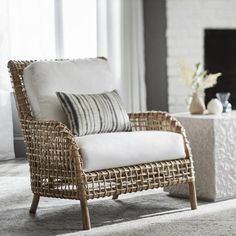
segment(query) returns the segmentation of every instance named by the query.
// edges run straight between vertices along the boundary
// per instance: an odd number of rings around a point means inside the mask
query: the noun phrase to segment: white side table
[[[197,195],[199,199],[212,201],[216,201],[236,197],[236,111],[232,111],[231,113],[218,115],[192,115],[188,113],[178,113],[174,115],[182,124],[185,127],[187,136],[189,140],[192,151],[194,163],[196,180]],[[165,189],[173,196],[179,196],[184,197],[188,196],[188,185],[180,185]]]

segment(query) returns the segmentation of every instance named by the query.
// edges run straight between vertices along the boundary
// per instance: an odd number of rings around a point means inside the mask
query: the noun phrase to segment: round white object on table
[[[222,103],[219,100],[215,98],[213,99],[211,99],[207,106],[208,113],[211,114],[218,114],[222,113],[223,109]]]

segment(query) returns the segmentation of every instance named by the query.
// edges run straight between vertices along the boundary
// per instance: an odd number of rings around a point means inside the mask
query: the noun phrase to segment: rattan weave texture
[[[85,216],[84,221],[84,229],[90,228],[90,224],[87,206],[87,200],[90,199],[111,196],[115,198],[120,194],[133,192],[174,185],[181,183],[190,183],[194,188],[189,191],[195,193],[194,179],[194,170],[190,147],[183,127],[177,120],[167,113],[158,111],[139,113],[130,113],[129,116],[132,126],[132,131],[155,130],[159,130],[175,132],[182,134],[185,144],[186,158],[167,161],[156,162],[96,171],[88,172],[83,172],[83,160],[80,154],[79,148],[70,130],[62,123],[55,121],[39,121],[34,119],[28,99],[23,80],[23,69],[35,61],[9,61],[8,65],[12,80],[12,85],[14,89],[17,102],[17,106],[18,110],[27,150],[27,155],[30,167],[31,184],[32,192],[35,194],[37,201],[39,196],[73,199],[79,199],[81,203],[82,212]]]

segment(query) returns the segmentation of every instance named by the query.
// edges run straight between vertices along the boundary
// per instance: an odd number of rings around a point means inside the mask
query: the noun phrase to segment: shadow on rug
[[[89,207],[92,226],[92,230],[83,232],[79,201],[44,198],[40,199],[38,211],[36,216],[31,216],[28,212],[32,197],[28,174],[28,168],[25,161],[14,161],[6,163],[0,164],[0,235],[7,236],[35,236],[42,235],[46,236],[61,235],[118,236],[134,236],[143,235],[147,236],[184,235],[198,236],[205,235],[236,235],[236,200],[232,200],[216,203],[200,203],[199,209],[195,211],[190,211],[190,204],[188,199],[183,199],[170,197],[161,190],[157,190],[145,191],[141,193],[121,195],[117,201],[110,198],[89,201]]]
[[[75,232],[82,230],[82,221],[80,212],[79,201],[41,198],[36,216],[31,216],[28,212],[30,202],[29,195],[33,195],[28,192],[29,196],[23,196],[22,194],[19,196],[15,195],[10,199],[5,199],[5,201],[9,201],[16,204],[12,204],[13,208],[8,204],[6,204],[8,209],[1,208],[0,213],[0,222],[1,224],[0,235],[4,234],[15,235],[52,235]],[[122,196],[117,200],[106,199],[89,201],[89,207],[92,226],[93,228],[125,222],[148,218],[163,214],[173,214],[173,211],[181,212],[179,211],[189,210],[189,202],[185,200],[172,198],[167,196],[166,193],[157,193],[140,196]],[[27,201],[29,206],[25,206]],[[24,199],[24,204],[22,203],[22,199]]]

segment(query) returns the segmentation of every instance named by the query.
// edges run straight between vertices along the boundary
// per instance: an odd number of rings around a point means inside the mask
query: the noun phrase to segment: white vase
[[[211,99],[207,106],[208,113],[211,114],[218,114],[222,113],[223,109],[222,103],[217,99]]]

